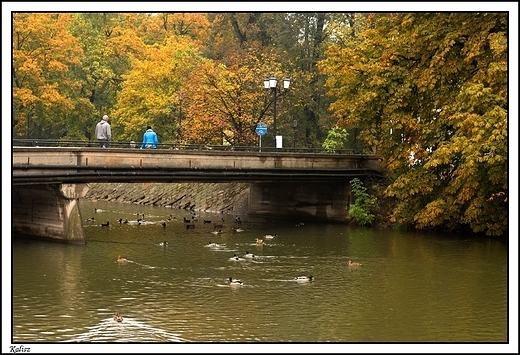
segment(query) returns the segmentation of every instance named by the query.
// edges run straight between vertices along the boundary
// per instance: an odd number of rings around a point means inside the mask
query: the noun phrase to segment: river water
[[[248,346],[277,343],[280,352],[286,344],[307,344],[300,352],[312,349],[322,352],[326,343],[350,345],[389,344],[450,344],[453,352],[456,344],[492,344],[494,349],[509,342],[508,320],[508,245],[503,241],[459,235],[418,233],[351,227],[345,225],[268,219],[240,215],[241,225],[235,222],[235,216],[202,212],[196,212],[158,207],[82,200],[80,204],[87,242],[81,246],[12,238],[12,343],[43,351],[45,344],[79,346],[85,351],[93,351],[92,344],[137,343],[126,350],[150,352],[150,346],[180,344],[166,351],[187,351],[179,346],[232,343]],[[243,280],[241,287],[227,285],[228,277]],[[313,275],[313,282],[297,282],[295,277]],[[112,317],[117,310],[123,317],[122,323],[115,322]],[[125,263],[117,262],[118,256],[128,259]],[[362,266],[348,266],[349,259]],[[264,239],[265,234],[277,235],[272,239]],[[246,252],[255,256],[246,259]],[[231,259],[236,254],[240,260]]]

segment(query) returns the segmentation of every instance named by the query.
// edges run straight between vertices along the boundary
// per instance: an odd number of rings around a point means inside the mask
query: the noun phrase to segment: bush
[[[345,149],[348,137],[348,133],[346,129],[337,127],[333,127],[328,133],[327,137],[321,146],[329,153],[334,153],[338,149]]]
[[[349,217],[355,219],[356,223],[362,226],[369,225],[373,222],[374,216],[371,212],[371,209],[376,205],[377,199],[369,195],[366,191],[366,187],[364,187],[362,182],[357,178],[350,181],[351,187],[355,197],[355,202],[350,206],[349,211]]]

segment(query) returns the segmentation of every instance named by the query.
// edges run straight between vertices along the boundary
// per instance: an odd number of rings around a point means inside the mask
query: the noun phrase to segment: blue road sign
[[[265,124],[261,123],[257,124],[257,125],[255,130],[257,134],[261,136],[266,134],[267,130],[267,126]]]

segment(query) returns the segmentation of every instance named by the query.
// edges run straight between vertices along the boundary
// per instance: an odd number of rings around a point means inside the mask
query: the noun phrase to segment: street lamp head
[[[286,90],[289,89],[290,83],[290,78],[286,77],[283,81],[284,85],[284,89]]]
[[[292,123],[293,129],[296,129],[298,125],[298,123],[297,119],[294,119]]]
[[[277,80],[273,75],[270,79],[269,77],[269,87],[272,89],[276,89],[277,85]]]
[[[269,89],[270,88],[269,85],[269,78],[266,78],[264,81],[264,87],[265,89]]]

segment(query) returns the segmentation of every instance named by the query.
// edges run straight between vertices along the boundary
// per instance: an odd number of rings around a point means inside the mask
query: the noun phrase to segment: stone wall
[[[85,199],[98,200],[146,205],[151,205],[199,211],[234,214],[244,214],[248,212],[249,183],[90,183]]]

